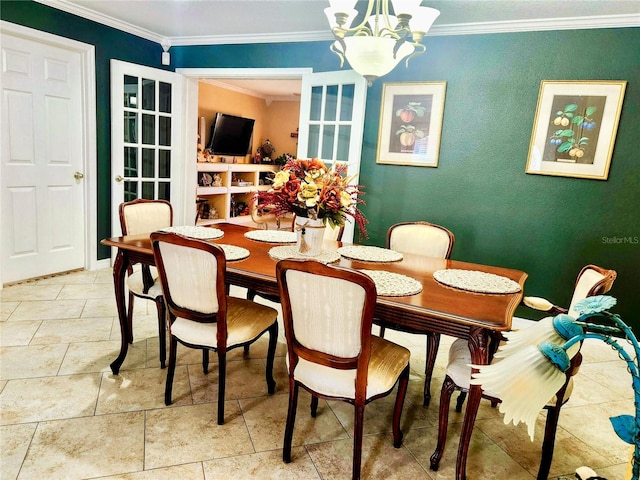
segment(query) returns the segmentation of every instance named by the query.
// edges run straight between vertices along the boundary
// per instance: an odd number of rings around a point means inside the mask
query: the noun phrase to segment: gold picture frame
[[[384,83],[383,86],[376,163],[381,164],[388,164],[433,167],[438,167],[439,152],[443,119],[446,86],[446,82],[425,82],[420,83]]]
[[[627,81],[542,81],[539,94],[526,168],[526,173],[603,180],[607,180]]]

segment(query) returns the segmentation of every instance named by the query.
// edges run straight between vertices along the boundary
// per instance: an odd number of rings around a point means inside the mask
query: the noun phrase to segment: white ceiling
[[[169,45],[193,45],[328,40],[332,38],[323,10],[330,3],[326,0],[35,0],[45,4],[87,18],[159,43],[164,42]],[[423,5],[437,8],[441,13],[428,35],[466,34],[561,29],[622,27],[640,26],[640,0],[423,0]],[[244,80],[236,84],[238,88],[262,91],[265,98],[276,97],[284,91],[290,91],[291,85],[263,81],[253,82]]]
[[[158,42],[166,38],[174,45],[190,45],[317,40],[329,40],[331,37],[323,10],[330,4],[327,0],[36,0],[41,3],[110,25]],[[437,8],[441,13],[429,34],[435,35],[567,28],[589,28],[596,21],[598,26],[640,26],[640,0],[423,0],[423,5]],[[360,1],[359,9],[363,11],[365,2]]]

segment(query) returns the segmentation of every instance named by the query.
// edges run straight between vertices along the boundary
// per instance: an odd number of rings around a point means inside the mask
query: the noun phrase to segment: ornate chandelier
[[[389,0],[368,0],[367,10],[361,23],[355,27],[351,26],[359,12],[354,8],[358,0],[329,0],[330,6],[324,10],[335,38],[330,50],[339,56],[342,68],[346,59],[354,70],[366,78],[370,86],[375,79],[391,72],[401,60],[406,59],[406,65],[410,58],[427,50],[421,42],[440,12],[433,8],[420,6],[422,0],[391,0],[393,15],[390,11]]]

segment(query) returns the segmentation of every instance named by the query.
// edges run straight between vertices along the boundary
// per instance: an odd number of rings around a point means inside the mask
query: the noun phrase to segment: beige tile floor
[[[284,337],[279,340],[275,369],[277,394],[267,395],[264,373],[266,342],[254,345],[246,358],[239,349],[229,355],[224,426],[216,425],[217,369],[213,364],[208,375],[202,374],[200,353],[180,347],[173,392],[174,404],[167,408],[163,401],[165,371],[159,368],[155,305],[136,301],[133,343],[119,375],[112,375],[108,365],[118,355],[120,334],[116,313],[110,268],[96,272],[78,272],[10,286],[0,290],[0,479],[208,479],[350,479],[353,418],[351,406],[341,402],[321,402],[317,419],[308,414],[309,395],[302,393],[295,430],[292,464],[283,464],[281,451],[287,403]],[[630,448],[615,436],[607,417],[633,412],[633,392],[625,364],[602,342],[588,341],[583,350],[585,359],[571,401],[563,408],[550,478],[572,477],[576,468],[586,464],[610,480],[623,479]],[[404,446],[393,449],[389,423],[395,394],[367,405],[362,474],[366,479],[453,479],[461,414],[451,413],[448,446],[438,472],[429,470],[429,458],[436,444],[438,399],[450,338],[443,338],[433,381],[435,397],[430,408],[421,407],[425,337],[389,332],[387,337],[410,348],[412,370],[409,391],[403,414]],[[523,426],[504,425],[499,411],[482,402],[468,458],[468,479],[528,480],[536,477],[544,414],[540,415],[534,442],[530,442]],[[245,291],[233,288],[232,294],[243,295]]]

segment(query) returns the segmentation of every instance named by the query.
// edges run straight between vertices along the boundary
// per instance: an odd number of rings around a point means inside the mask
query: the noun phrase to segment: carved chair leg
[[[460,391],[456,403],[455,411],[459,414],[462,410],[462,407],[466,399],[467,393],[466,391]]]
[[[448,425],[449,406],[451,397],[456,387],[455,383],[451,379],[450,377],[446,376],[442,387],[440,400],[438,433],[437,444],[436,448],[430,458],[430,467],[432,471],[437,471],[439,467],[439,463],[443,455],[446,444]]]
[[[542,445],[542,452],[540,465],[537,477],[537,480],[547,480],[552,461],[554,450],[556,432],[559,419],[561,405],[557,405],[554,407],[547,409],[545,426],[544,439]]]
[[[128,336],[129,338],[127,340],[129,344],[133,344],[133,335],[132,320],[134,304],[134,300],[135,296],[129,291],[129,301],[127,307],[127,318]]]
[[[283,450],[283,460],[286,464],[291,462],[291,456],[292,438],[295,421],[298,396],[298,386],[293,379],[290,379],[289,392],[289,397],[287,419],[286,421]]]
[[[273,372],[274,360],[276,348],[278,333],[278,325],[277,321],[268,329],[269,337],[269,342],[267,355],[266,374],[266,380],[268,388],[268,393],[272,395],[275,391],[276,383],[273,376]],[[247,345],[245,348],[249,347]]]
[[[169,364],[167,370],[167,374],[165,390],[165,402],[166,406],[171,405],[172,401],[171,397],[172,395],[172,386],[175,369],[176,361],[177,342],[177,338],[170,334],[169,335],[169,341],[170,345],[169,354]]]
[[[394,440],[393,444],[395,448],[401,448],[403,437],[400,421],[407,390],[410,370],[409,366],[407,366],[399,378],[398,390],[395,403],[393,415],[392,427]]]
[[[318,397],[314,395],[312,395],[310,406],[310,413],[313,418],[317,417],[318,401]]]
[[[208,374],[209,358],[209,350],[205,348],[202,351],[202,358],[203,372],[205,375]]]
[[[161,297],[155,299],[158,315],[159,346],[159,356],[161,368],[166,368],[166,309],[164,301],[165,300]]]
[[[219,386],[218,395],[218,415],[217,421],[218,425],[224,425],[224,409],[225,395],[226,373],[226,352],[218,351],[219,373],[219,377],[218,382]]]
[[[355,405],[354,432],[353,462],[352,479],[354,480],[360,480],[361,468],[362,447],[364,418],[364,405]]]
[[[426,350],[425,373],[425,380],[423,398],[423,406],[428,408],[431,398],[430,387],[437,354],[440,342],[440,334],[436,333],[426,333]]]

